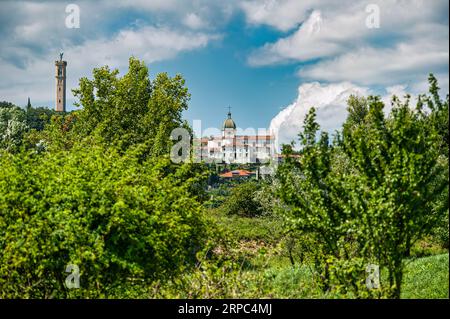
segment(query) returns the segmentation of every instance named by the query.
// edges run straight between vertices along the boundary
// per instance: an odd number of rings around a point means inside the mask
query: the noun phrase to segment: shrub
[[[180,178],[180,170],[172,167],[167,159],[151,160],[138,164],[139,156],[131,153],[121,157],[114,151],[94,146],[87,148],[76,146],[70,152],[64,151],[41,155],[23,154],[13,155],[6,153],[0,154],[0,298],[18,298],[117,297],[128,295],[130,289],[144,289],[147,283],[173,276],[195,262],[195,255],[205,242],[205,226],[201,214],[201,206],[189,192],[190,186],[196,182],[194,177],[184,180]],[[67,289],[64,285],[65,279],[69,274],[65,272],[67,264],[79,265],[81,289]]]
[[[262,212],[262,208],[260,203],[255,197],[259,187],[256,182],[250,181],[236,186],[233,188],[230,195],[226,201],[222,206],[225,212],[230,215],[237,215],[249,217],[254,217],[260,215]]]

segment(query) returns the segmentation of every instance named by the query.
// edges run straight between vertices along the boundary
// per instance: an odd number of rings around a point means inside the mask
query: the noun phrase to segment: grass
[[[153,295],[152,298],[252,298],[322,299],[337,298],[349,298],[335,293],[323,293],[317,285],[309,268],[305,266],[292,267],[286,263],[273,263],[265,268],[256,268],[239,271],[233,270],[227,271],[223,269],[200,270],[185,274],[182,281],[185,285],[165,285],[158,295]],[[449,299],[449,254],[443,254],[430,257],[424,257],[409,261],[405,273],[401,297],[403,299]]]
[[[402,298],[449,298],[449,253],[434,256],[419,258],[408,262],[405,270],[402,291]]]
[[[224,215],[218,208],[210,211],[212,217],[225,231],[225,237],[233,239],[234,245],[227,253],[237,261],[238,265],[234,268],[216,270],[212,264],[211,269],[205,270],[198,269],[196,273],[186,274],[186,279],[189,283],[186,287],[187,291],[194,287],[201,287],[202,291],[169,292],[169,297],[187,297],[196,296],[200,298],[299,298],[303,299],[322,298],[339,298],[346,297],[333,294],[324,294],[318,287],[311,270],[305,264],[292,266],[282,246],[284,235],[283,226],[279,219],[269,216],[254,218]],[[449,298],[449,258],[448,251],[426,241],[418,243],[411,253],[413,257],[405,261],[405,267],[401,298]]]
[[[277,242],[283,235],[283,228],[280,219],[272,216],[262,216],[257,218],[236,216],[223,214],[219,209],[211,209],[210,211],[211,215],[220,227],[226,231],[232,238],[239,241],[252,240],[260,241],[263,240],[267,242]]]

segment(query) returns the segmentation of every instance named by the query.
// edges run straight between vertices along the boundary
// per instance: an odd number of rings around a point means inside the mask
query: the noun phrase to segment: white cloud
[[[174,0],[133,0],[109,1],[110,5],[114,6],[125,7],[132,7],[136,8],[140,10],[159,11],[171,11],[178,10],[176,9],[186,1]],[[107,2],[103,3],[106,4]]]
[[[324,81],[328,82],[351,81],[361,85],[392,85],[403,83],[413,86],[415,81],[419,81],[430,72],[438,73],[448,69],[449,46],[448,35],[448,16],[442,12],[448,12],[448,2],[415,0],[410,1],[392,0],[374,1],[380,8],[380,28],[376,29],[367,28],[366,21],[368,14],[365,10],[366,2],[360,1],[347,1],[339,2],[339,7],[325,5],[326,1],[315,3],[305,1],[301,17],[304,12],[311,12],[302,19],[294,32],[271,43],[267,43],[253,51],[248,58],[248,63],[253,66],[261,66],[285,63],[301,63],[299,75],[302,79]],[[281,8],[295,5],[288,0],[264,2],[273,4],[262,8],[260,3],[258,8],[267,14],[257,14],[258,10],[254,9],[253,15],[260,19],[252,19],[252,14],[247,19],[263,24],[271,24],[272,19],[282,20]],[[251,1],[251,6],[257,6],[256,2]],[[288,20],[290,15],[286,13]]]
[[[363,47],[351,52],[348,52],[331,59],[325,60],[303,68],[298,73],[301,78],[325,81],[351,81],[365,85],[391,85],[399,83],[406,83],[413,81],[420,80],[430,72],[438,72],[443,69],[448,68],[449,54],[448,49],[448,38],[434,41],[427,39],[421,39],[416,42],[398,43],[392,48],[383,48]]]
[[[77,87],[79,78],[90,75],[93,68],[108,64],[112,68],[117,68],[122,71],[127,67],[129,57],[134,56],[148,63],[169,59],[182,52],[203,48],[211,41],[219,39],[219,35],[198,32],[180,31],[162,27],[145,27],[135,30],[122,30],[112,38],[105,38],[93,40],[88,40],[81,44],[64,47],[65,57],[68,62],[68,101],[74,100],[70,90]],[[2,74],[9,74],[9,76],[0,78],[0,96],[5,99],[22,105],[27,96],[31,96],[34,103],[45,103],[53,100],[54,88],[54,60],[58,57],[56,52],[33,58],[24,68],[8,63],[0,63],[0,70]]]
[[[212,35],[203,33],[185,32],[177,31],[167,28],[160,28],[148,26],[137,30],[122,30],[118,35],[111,39],[101,39],[88,41],[82,45],[68,50],[75,58],[85,64],[101,65],[108,61],[111,66],[120,67],[127,63],[129,57],[132,55],[139,57],[149,63],[172,58],[181,52],[205,47],[209,42],[220,38],[220,35]]]
[[[194,13],[189,13],[184,17],[183,22],[186,26],[190,28],[195,30],[199,29],[203,29],[208,27],[208,23],[198,15]]]
[[[321,11],[313,11],[309,17],[299,28],[295,33],[285,38],[280,39],[274,43],[266,44],[261,48],[252,53],[248,60],[249,64],[253,66],[261,66],[292,61],[303,61],[328,56],[342,52],[345,47],[332,39],[332,33],[327,32],[328,26],[324,24]]]
[[[241,2],[239,6],[245,12],[247,23],[257,26],[260,25],[267,25],[282,31],[289,31],[305,21],[312,11],[317,10],[328,10],[331,12],[336,12],[343,8],[351,6],[356,1],[346,0],[337,1],[333,0],[263,0],[251,0]]]
[[[332,133],[339,128],[346,118],[347,99],[351,95],[366,96],[369,92],[368,88],[358,86],[348,82],[344,82],[335,84],[321,84],[316,82],[302,84],[298,89],[298,97],[293,103],[284,109],[272,119],[270,126],[270,131],[275,135],[277,148],[284,144],[289,143],[293,140],[298,141],[297,135],[301,130],[305,116],[311,107],[315,107],[317,116],[316,120],[320,125],[322,130]]]
[[[420,81],[420,87],[404,85],[395,85],[386,87],[382,92],[375,92],[370,87],[364,86],[360,86],[350,82],[342,82],[330,84],[325,84],[317,82],[312,82],[301,84],[298,89],[298,97],[293,103],[283,109],[271,120],[270,127],[270,132],[275,135],[276,143],[276,147],[281,148],[281,144],[287,144],[293,141],[297,142],[296,147],[298,150],[298,135],[303,126],[303,120],[311,107],[316,108],[316,120],[320,126],[320,131],[325,131],[332,135],[336,130],[340,130],[347,116],[347,101],[350,95],[362,96],[375,95],[380,95],[381,99],[385,106],[384,111],[387,116],[392,109],[392,98],[394,95],[402,101],[405,101],[406,94],[410,96],[410,108],[416,107],[418,93],[428,93],[428,83],[425,77],[424,81]],[[442,98],[448,93],[448,75],[446,80],[438,75]]]
[[[293,29],[305,22],[312,11],[317,10],[322,12],[329,17],[329,22],[332,24],[339,21],[343,24],[355,17],[362,17],[365,19],[370,14],[366,12],[366,6],[370,4],[374,4],[379,6],[381,15],[381,27],[387,29],[382,32],[395,32],[399,29],[414,28],[415,24],[406,24],[410,22],[432,21],[437,16],[445,17],[446,10],[449,4],[440,0],[373,0],[369,1],[341,0],[339,1],[333,0],[247,0],[238,4],[245,14],[247,22],[252,25],[267,25],[282,31],[288,31]],[[339,33],[342,29],[335,29],[333,33]],[[364,26],[353,25],[359,28]]]

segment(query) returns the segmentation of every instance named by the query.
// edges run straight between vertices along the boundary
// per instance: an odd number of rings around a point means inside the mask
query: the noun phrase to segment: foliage
[[[67,113],[54,114],[45,125],[43,130],[40,131],[35,129],[31,130],[24,138],[28,149],[34,150],[38,153],[45,151],[50,152],[57,152],[61,150],[70,150],[77,141],[79,142],[80,138],[76,131],[73,128],[79,116],[77,112],[73,112]],[[93,138],[88,138],[87,145],[91,142]]]
[[[413,111],[409,106],[409,96],[403,103],[394,97],[393,108],[389,117],[384,119],[382,103],[376,98],[371,97],[367,100],[368,112],[363,122],[352,126],[349,133],[344,133],[343,148],[358,173],[346,180],[349,186],[345,197],[351,204],[345,206],[346,210],[359,211],[357,227],[361,252],[368,259],[372,258],[387,268],[389,285],[388,293],[390,297],[400,298],[403,269],[402,259],[408,255],[412,244],[419,239],[431,232],[441,214],[447,212],[448,208],[441,199],[448,191],[448,174],[444,174],[438,162],[440,145],[437,131],[427,127],[428,119],[434,115],[432,108],[430,116],[423,111],[420,104]]]
[[[182,119],[182,111],[187,110],[187,103],[190,97],[183,78],[179,74],[172,78],[165,73],[158,74],[154,80],[150,81],[148,67],[142,62],[134,58],[130,58],[128,72],[122,77],[118,77],[118,70],[110,70],[107,66],[94,69],[92,81],[86,78],[80,79],[80,87],[73,91],[75,96],[79,98],[79,106],[83,107],[79,114],[79,120],[75,129],[82,138],[91,135],[96,135],[107,145],[112,145],[123,151],[134,145],[141,144],[147,145],[147,151],[145,155],[157,156],[169,153],[171,145],[170,135],[173,129],[187,126]]]
[[[241,216],[254,217],[260,215],[262,212],[262,208],[259,202],[255,199],[256,193],[259,189],[259,187],[257,183],[253,181],[249,181],[238,185],[233,188],[230,195],[225,202],[221,207],[227,214],[232,215],[237,215]]]
[[[339,144],[330,146],[326,132],[317,140],[319,126],[315,121],[315,109],[311,109],[304,121],[304,129],[299,135],[302,148],[300,160],[287,159],[277,172],[280,182],[279,195],[285,204],[286,215],[291,219],[293,228],[309,233],[315,242],[314,265],[324,291],[341,286],[344,293],[365,297],[368,293],[361,283],[363,263],[377,263],[388,270],[388,282],[383,291],[388,297],[400,298],[403,269],[403,258],[408,255],[413,243],[431,232],[442,215],[448,212],[448,171],[439,164],[441,145],[439,131],[428,125],[439,108],[433,104],[445,105],[435,96],[432,77],[430,83],[430,92],[434,99],[429,106],[430,114],[423,110],[420,100],[415,110],[410,109],[408,96],[404,103],[394,96],[391,114],[386,118],[383,112],[383,104],[378,97],[356,98],[349,99],[349,116],[343,127],[343,133]],[[285,152],[289,153],[290,147],[284,147]]]
[[[195,177],[184,179],[183,167],[173,171],[169,159],[150,160],[140,163],[140,150],[132,149],[124,156],[120,156],[116,151],[92,145],[88,147],[77,145],[70,150],[36,155],[26,153],[15,156],[3,153],[0,157],[0,293],[2,298],[28,298],[105,297],[119,296],[132,287],[143,287],[154,280],[173,276],[195,262],[195,255],[205,241],[205,227],[201,214],[201,206],[189,192],[190,186],[198,181]],[[68,264],[77,264],[81,269],[81,289],[68,290],[64,287],[65,269]]]
[[[13,152],[18,150],[22,144],[23,137],[29,128],[26,121],[26,115],[24,110],[18,107],[6,102],[2,102],[2,107],[0,107],[0,149],[4,149],[8,151]]]
[[[275,216],[267,215],[260,216],[256,218],[254,217],[248,217],[236,215],[230,215],[220,209],[209,210],[209,214],[214,217],[215,221],[223,230],[226,236],[237,241],[245,241],[249,240],[258,241],[262,241],[268,244],[276,244],[283,236],[284,232],[283,225],[283,221],[279,218]]]
[[[208,190],[209,199],[206,204],[208,208],[216,208],[221,206],[226,200],[230,193],[229,185],[225,184],[220,184],[216,187],[212,188]]]
[[[10,102],[4,101],[0,101],[0,108],[13,108],[17,107],[17,106]]]
[[[33,129],[38,131],[42,131],[45,127],[47,123],[49,123],[51,118],[56,112],[50,109],[43,107],[38,107],[36,108],[32,107],[28,107],[26,110],[26,121],[29,128],[29,129]]]
[[[31,131],[42,131],[49,122],[51,118],[55,113],[54,111],[47,108],[41,107],[35,108],[28,106],[25,110],[8,102],[0,102],[0,148],[12,152],[17,152],[24,143],[29,142],[28,137]]]

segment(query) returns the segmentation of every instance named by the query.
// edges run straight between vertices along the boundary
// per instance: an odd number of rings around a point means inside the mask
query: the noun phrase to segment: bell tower
[[[55,61],[56,71],[56,99],[55,110],[58,112],[65,112],[66,110],[66,70],[67,62],[62,60],[63,56],[63,53],[60,53],[60,59],[57,61]]]

